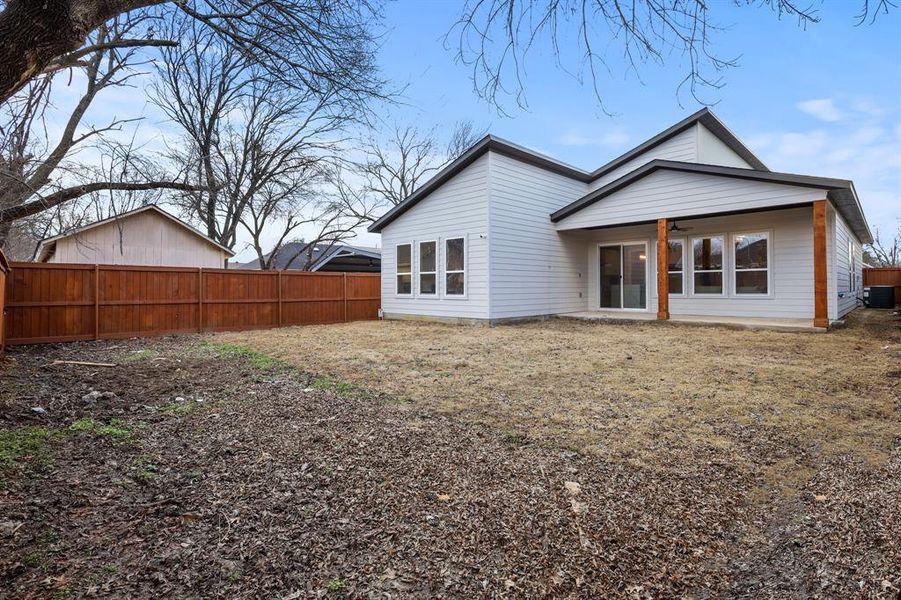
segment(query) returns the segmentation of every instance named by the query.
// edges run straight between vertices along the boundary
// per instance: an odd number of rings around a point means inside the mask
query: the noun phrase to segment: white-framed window
[[[412,295],[412,243],[396,244],[396,294],[399,296],[408,296]]]
[[[670,239],[668,242],[668,285],[669,295],[684,295],[685,289],[684,290],[685,260],[684,253],[685,241],[682,239]]]
[[[466,267],[466,241],[465,237],[454,237],[445,239],[445,250],[444,254],[445,262],[445,272],[444,295],[454,297],[463,297],[466,293],[465,271]]]
[[[855,250],[853,240],[848,239],[849,273],[849,290],[852,292],[856,292],[857,272],[856,258],[854,250]]]
[[[725,291],[723,280],[724,239],[722,235],[707,236],[692,238],[692,294],[697,295],[723,295]]]
[[[770,237],[768,232],[755,232],[751,233],[737,233],[733,235],[734,269],[734,294],[739,295],[768,295],[770,291],[769,263],[770,259]]]
[[[432,240],[430,241],[420,241],[418,245],[419,247],[418,257],[419,261],[418,290],[420,295],[427,296],[433,296],[437,294],[437,241]]]

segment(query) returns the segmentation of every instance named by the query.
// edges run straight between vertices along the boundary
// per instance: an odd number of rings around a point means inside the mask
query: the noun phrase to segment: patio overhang
[[[655,160],[592,192],[551,214],[550,218],[558,231],[602,228],[655,223],[662,218],[669,220],[721,216],[808,206],[819,200],[828,199],[863,243],[871,242],[872,238],[852,182],[847,180],[762,171],[751,169],[661,160]]]

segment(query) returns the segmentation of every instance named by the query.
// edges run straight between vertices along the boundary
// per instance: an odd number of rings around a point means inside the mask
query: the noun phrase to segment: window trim
[[[440,264],[438,239],[428,239],[426,240],[420,240],[416,242],[417,251],[416,272],[416,290],[417,296],[426,299],[431,299],[439,297],[439,262]],[[434,271],[421,271],[421,262],[422,252],[421,245],[431,243],[435,245],[435,267]],[[431,274],[435,276],[435,291],[432,293],[423,293],[421,290],[421,276],[424,274]]]
[[[857,268],[855,257],[855,247],[853,239],[849,235],[848,244],[848,259],[849,281],[849,291],[854,295],[857,291],[857,276],[856,272]]]
[[[772,230],[766,229],[761,230],[741,231],[730,233],[730,244],[732,259],[731,270],[731,288],[733,296],[741,298],[769,298],[773,296],[773,278],[772,274],[773,242],[773,235]],[[766,236],[767,242],[767,267],[764,269],[738,269],[737,264],[735,245],[735,239],[742,235],[762,235]],[[764,271],[767,273],[767,292],[764,294],[748,293],[740,293],[737,289],[737,272]]]
[[[691,286],[689,296],[693,298],[717,298],[726,297],[729,288],[727,277],[729,251],[727,245],[727,241],[730,237],[724,233],[710,233],[708,234],[700,234],[692,236],[689,239],[692,247],[690,256],[691,266],[691,273],[690,280]],[[721,238],[723,243],[722,256],[722,264],[720,270],[695,270],[694,245],[694,241],[707,238],[717,238]],[[695,273],[715,273],[717,272],[722,273],[722,288],[721,293],[696,293],[695,288]]]
[[[669,238],[668,236],[667,243],[674,242],[680,242],[682,245],[682,269],[681,273],[682,277],[682,293],[674,293],[670,291],[668,295],[672,297],[682,298],[687,296],[686,277],[688,270],[686,262],[686,237],[679,237]],[[669,264],[667,264],[667,278],[672,273],[678,273],[674,271],[669,271]]]
[[[441,281],[440,283],[441,297],[450,300],[463,300],[467,299],[469,290],[468,271],[468,241],[466,233],[461,235],[450,235],[442,238],[442,249],[443,249],[441,265]],[[459,239],[463,240],[463,270],[454,270],[448,271],[447,266],[447,242]],[[463,273],[464,294],[447,294],[447,277],[448,273]]]
[[[404,298],[412,298],[414,294],[414,282],[413,278],[415,257],[414,252],[415,243],[412,240],[408,242],[399,242],[395,244],[395,251],[394,264],[395,268],[394,283],[394,293],[395,297]],[[399,255],[398,248],[405,245],[410,246],[410,271],[399,272],[399,264],[398,257]],[[402,293],[398,291],[398,278],[402,275],[410,275],[411,278],[410,293]]]

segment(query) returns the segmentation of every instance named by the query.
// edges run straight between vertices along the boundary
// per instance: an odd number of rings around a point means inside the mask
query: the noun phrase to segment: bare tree
[[[468,0],[461,17],[447,35],[445,43],[456,48],[458,60],[471,68],[474,87],[479,95],[500,108],[504,94],[513,95],[520,106],[526,105],[524,80],[528,55],[533,50],[549,50],[562,68],[572,73],[581,83],[586,77],[603,109],[602,78],[614,68],[607,52],[612,50],[616,60],[624,58],[627,69],[639,74],[643,63],[665,64],[673,54],[688,58],[682,83],[699,102],[706,103],[700,97],[702,90],[721,88],[723,71],[737,64],[736,59],[720,57],[713,49],[714,36],[726,29],[714,18],[714,12],[728,4],[698,0],[548,0],[542,3],[531,0]],[[735,4],[767,6],[779,18],[794,17],[804,29],[821,19],[810,3],[801,8],[794,0],[736,0]],[[860,11],[856,16],[858,24],[872,20],[895,6],[892,0],[859,0]]]
[[[394,207],[405,199],[434,174],[468,150],[484,135],[484,131],[477,131],[470,121],[457,122],[445,148],[441,148],[434,129],[424,132],[413,126],[401,127],[395,126],[388,138],[382,141],[372,137],[363,144],[365,158],[357,164],[357,168],[365,179],[365,191],[373,195],[383,207]]]
[[[126,20],[115,20],[100,27],[92,38],[92,46],[100,49],[82,56],[69,68],[84,81],[84,91],[65,118],[61,132],[52,139],[45,121],[46,112],[62,73],[51,73],[28,82],[22,91],[2,106],[0,116],[0,244],[14,221],[30,217],[101,190],[114,190],[134,192],[162,189],[188,190],[192,188],[183,182],[157,173],[153,177],[139,169],[120,169],[114,178],[104,177],[88,168],[85,162],[76,159],[78,153],[87,148],[110,147],[111,141],[105,136],[118,131],[135,119],[115,118],[103,126],[83,125],[86,113],[105,89],[130,85],[140,72],[137,68],[142,61],[133,48],[119,49],[115,43],[129,37],[134,31],[145,31],[147,16],[138,15]]]
[[[894,235],[893,239],[883,241],[878,228],[875,232],[873,242],[865,246],[864,251],[867,258],[879,267],[901,267],[901,219],[899,219],[898,225]]]
[[[91,35],[111,19],[152,7],[157,14],[178,19],[191,19],[227,41],[234,50],[253,58],[271,74],[302,88],[312,88],[324,77],[346,97],[365,97],[380,85],[371,59],[374,42],[370,28],[380,17],[377,5],[365,0],[184,0],[0,0],[0,102],[6,100],[40,74],[67,65],[99,50],[170,44],[176,39],[158,40],[150,30],[144,35],[109,41],[88,40]]]
[[[366,107],[351,102],[325,80],[308,89],[301,89],[263,71],[253,59],[231,52],[218,36],[190,22],[183,25],[179,37],[192,40],[184,52],[166,51],[160,66],[160,81],[155,90],[155,100],[184,132],[183,138],[170,152],[172,160],[188,166],[191,180],[203,190],[182,195],[176,200],[186,215],[202,224],[208,236],[227,247],[234,248],[240,228],[247,231],[262,268],[270,268],[282,244],[301,230],[322,229],[321,235],[335,237],[334,225],[358,227],[360,220],[339,211],[340,203],[333,202],[324,188],[340,152],[347,126],[358,123]],[[275,242],[266,255],[266,241],[274,237]]]

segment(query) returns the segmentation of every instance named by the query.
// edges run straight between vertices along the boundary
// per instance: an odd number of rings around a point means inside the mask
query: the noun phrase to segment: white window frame
[[[452,235],[442,238],[442,248],[441,277],[440,286],[442,298],[453,300],[462,300],[467,299],[469,290],[468,273],[468,240],[466,234],[462,235]],[[463,239],[463,270],[447,270],[447,242],[459,239]],[[463,273],[464,294],[447,294],[447,274]]]
[[[691,247],[690,256],[691,271],[690,274],[690,297],[695,298],[710,298],[725,297],[729,288],[727,270],[729,265],[728,261],[729,253],[727,242],[730,237],[723,233],[709,233],[689,237]],[[721,238],[723,247],[722,252],[722,262],[721,269],[717,270],[695,269],[694,254],[694,241],[709,238],[717,238]],[[710,293],[695,293],[695,273],[715,273],[722,272],[722,290],[720,294]]]
[[[687,242],[685,237],[677,237],[675,238],[668,238],[667,243],[674,242],[678,242],[682,244],[682,269],[681,273],[682,277],[682,292],[678,293],[669,292],[669,296],[680,297],[685,297],[687,294],[687,288],[686,275],[688,272],[688,267],[686,258],[686,248]],[[669,265],[667,260],[667,277],[669,278],[670,273],[675,273],[677,272],[668,270]]]
[[[746,231],[734,232],[730,234],[730,250],[732,258],[731,265],[731,288],[733,296],[744,298],[769,298],[773,296],[772,258],[773,256],[773,236],[771,230],[758,230],[754,231]],[[764,269],[738,269],[735,248],[736,237],[744,235],[762,235],[766,236],[767,244],[767,267]],[[765,271],[767,275],[767,292],[764,294],[750,293],[739,293],[737,287],[737,271]]]
[[[437,239],[432,239],[428,240],[421,240],[416,242],[417,251],[416,276],[416,281],[415,288],[418,296],[426,299],[437,298],[439,294],[440,281],[439,280],[439,265],[440,261],[439,248],[439,244]],[[421,245],[431,243],[435,245],[435,267],[434,271],[421,271],[421,260],[422,256]],[[432,293],[423,293],[421,290],[421,275],[426,275],[430,274],[435,276],[435,291]]]
[[[857,282],[856,273],[855,249],[853,240],[849,238],[848,243],[848,258],[849,280],[849,291],[853,293],[857,291],[856,281]]]
[[[415,257],[414,252],[415,244],[414,241],[395,243],[395,259],[394,295],[400,298],[408,298],[413,297],[413,293],[415,288],[415,281],[413,275],[415,270],[414,265]],[[398,248],[405,245],[410,245],[410,271],[400,272],[398,257],[399,255]],[[401,275],[409,275],[411,279],[410,293],[400,293],[398,290],[398,280]]]

